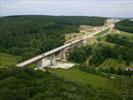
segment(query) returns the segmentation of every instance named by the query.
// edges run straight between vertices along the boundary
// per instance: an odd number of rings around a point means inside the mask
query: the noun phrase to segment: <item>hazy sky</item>
[[[74,16],[78,15],[85,16],[100,16],[117,17],[132,17],[133,19],[133,0],[0,0],[0,16],[15,15],[69,15]]]

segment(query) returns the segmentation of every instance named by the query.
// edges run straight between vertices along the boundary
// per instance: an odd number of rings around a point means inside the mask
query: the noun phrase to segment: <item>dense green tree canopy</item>
[[[103,89],[95,89],[90,86],[85,86],[81,84],[76,82],[72,82],[56,75],[57,74],[52,74],[48,72],[35,71],[31,69],[25,68],[26,69],[17,68],[13,68],[15,69],[10,69],[4,70],[6,69],[0,69],[0,100],[123,100],[117,93],[108,91],[109,90]]]
[[[79,48],[73,48],[73,51],[72,49],[69,55],[68,60],[79,63],[83,63],[91,54],[91,49],[93,48],[89,45],[87,46],[83,46]]]
[[[127,20],[123,20],[117,23],[115,27],[116,29],[127,32],[133,33],[133,21],[130,21],[128,18]]]
[[[75,48],[70,54],[69,56],[69,60],[73,61],[77,63],[82,63],[86,61],[88,57],[89,59],[90,64],[95,64],[93,65],[98,66],[102,63],[103,63],[103,61],[109,58],[113,58],[119,60],[123,60],[127,62],[128,63],[132,62],[133,64],[133,58],[132,60],[133,54],[133,50],[129,48],[125,47],[124,47],[117,45],[113,47],[107,45],[101,44],[97,44],[94,46],[84,46],[79,48]]]
[[[124,46],[129,48],[133,48],[133,42],[128,39],[127,37],[118,35],[108,35],[106,40],[109,42],[115,43],[119,45]]]

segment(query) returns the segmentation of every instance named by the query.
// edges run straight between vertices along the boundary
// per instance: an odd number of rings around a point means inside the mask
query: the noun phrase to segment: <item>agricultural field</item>
[[[66,78],[67,79],[72,81],[76,81],[81,83],[85,85],[90,85],[96,88],[96,87],[105,88],[106,88],[108,80],[107,79],[100,76],[94,74],[88,73],[81,71],[77,68],[72,68],[67,70],[61,69],[53,69],[51,70],[52,72],[57,74],[61,76]]]

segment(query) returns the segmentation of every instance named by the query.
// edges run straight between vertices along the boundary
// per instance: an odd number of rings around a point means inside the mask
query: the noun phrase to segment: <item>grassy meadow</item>
[[[18,61],[19,62],[21,59],[21,57],[20,56],[16,56],[6,53],[2,53],[1,51],[0,56],[0,68],[8,68],[16,65]]]
[[[84,72],[79,70],[80,69],[75,68],[71,68],[67,70],[63,69],[51,69],[53,73],[55,73],[59,75],[60,76],[64,77],[69,80],[74,81],[80,82],[81,83],[85,85],[91,85],[93,87],[97,88],[98,87],[102,88],[106,88],[108,81],[107,79],[97,75],[89,73]]]

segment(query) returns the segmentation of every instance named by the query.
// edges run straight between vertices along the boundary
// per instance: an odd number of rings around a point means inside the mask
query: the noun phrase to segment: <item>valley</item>
[[[43,71],[37,69],[36,64],[32,64],[21,68],[15,65],[36,56],[40,54],[44,53],[61,46],[65,43],[70,43],[78,38],[89,35],[94,32],[101,29],[109,21],[109,25],[111,19],[100,17],[64,16],[10,16],[8,17],[1,17],[0,30],[0,99],[3,100],[42,100],[43,97],[47,100],[132,100],[133,98],[133,44],[132,21],[122,19],[114,24],[114,28],[110,30],[107,29],[94,35],[87,39],[86,43],[78,46],[73,46],[69,51],[68,55],[66,51],[66,59],[63,63],[62,59],[58,60],[59,54],[55,54],[57,57],[57,65],[52,67],[45,66]],[[50,62],[50,57],[48,57],[44,61],[45,64]],[[73,67],[68,67],[69,63],[72,64]]]

